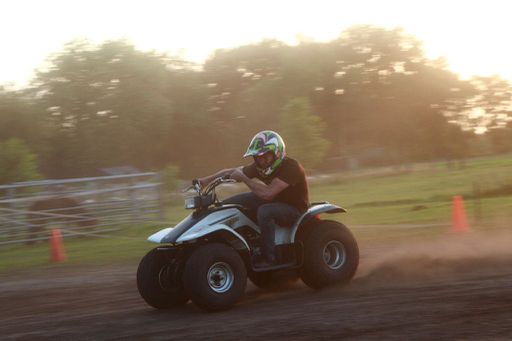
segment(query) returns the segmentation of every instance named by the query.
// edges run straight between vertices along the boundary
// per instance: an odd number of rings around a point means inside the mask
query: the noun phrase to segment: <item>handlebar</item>
[[[226,183],[233,183],[237,181],[230,179],[230,176],[228,175],[224,175],[226,176],[219,177],[215,179],[203,189],[202,194],[208,194],[214,190],[218,185]]]
[[[202,188],[200,183],[198,179],[196,179],[192,180],[192,184],[182,191],[186,192],[192,189],[193,189],[200,195],[206,195],[213,191],[218,185],[226,183],[232,183],[236,182],[235,180],[231,179],[229,175],[224,175],[224,176],[216,178],[211,182],[204,188]]]

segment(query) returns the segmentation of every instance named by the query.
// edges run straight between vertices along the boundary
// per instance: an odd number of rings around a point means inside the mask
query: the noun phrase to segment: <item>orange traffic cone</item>
[[[463,200],[461,196],[454,196],[453,199],[452,222],[452,231],[457,233],[466,232],[469,230],[469,226],[463,204]]]
[[[50,248],[51,258],[52,262],[61,262],[65,260],[66,256],[63,245],[62,240],[61,234],[59,229],[52,229],[51,237],[50,242]]]

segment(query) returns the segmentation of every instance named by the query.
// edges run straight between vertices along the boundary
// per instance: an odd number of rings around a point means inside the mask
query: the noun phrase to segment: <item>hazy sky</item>
[[[504,0],[354,0],[350,1],[340,0],[257,0],[253,1],[235,0],[160,0],[5,0],[0,3],[0,84],[11,82],[21,86],[29,80],[34,69],[38,68],[49,55],[59,51],[66,42],[78,38],[86,38],[98,43],[110,39],[126,38],[143,50],[155,49],[159,51],[180,52],[188,59],[201,62],[216,48],[232,47],[260,41],[265,38],[275,38],[290,44],[296,43],[298,35],[318,41],[327,41],[335,38],[347,27],[357,24],[370,24],[385,27],[403,27],[406,33],[413,34],[423,42],[427,56],[432,57],[445,56],[452,69],[463,76],[498,74],[512,81],[512,1]]]

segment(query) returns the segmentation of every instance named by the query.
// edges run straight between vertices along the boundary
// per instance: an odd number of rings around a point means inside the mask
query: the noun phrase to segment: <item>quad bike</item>
[[[162,244],[147,253],[140,262],[137,273],[137,286],[142,297],[150,306],[160,309],[171,308],[185,304],[189,299],[200,308],[207,311],[223,310],[232,307],[244,294],[248,276],[256,286],[266,289],[279,289],[301,278],[307,286],[317,289],[332,285],[347,283],[355,274],[359,260],[359,251],[356,241],[347,227],[336,221],[319,219],[319,214],[346,212],[343,208],[326,202],[312,203],[308,209],[292,226],[278,227],[275,232],[276,255],[277,261],[275,265],[259,268],[253,259],[260,254],[260,230],[251,212],[241,205],[224,204],[217,199],[215,188],[219,185],[235,181],[224,177],[216,179],[203,189],[196,180],[187,190],[195,189],[196,195],[185,200],[185,208],[195,210],[174,227],[165,228],[149,237],[149,241]]]

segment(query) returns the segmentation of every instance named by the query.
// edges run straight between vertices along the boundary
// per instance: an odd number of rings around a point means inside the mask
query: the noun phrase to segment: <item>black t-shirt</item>
[[[300,163],[293,159],[285,157],[279,167],[274,173],[267,177],[263,177],[258,171],[255,163],[247,166],[243,167],[243,171],[246,176],[250,178],[257,178],[268,185],[276,177],[285,182],[289,185],[274,198],[273,201],[286,203],[297,208],[302,213],[306,211],[309,204],[308,195],[308,185],[304,170]]]

